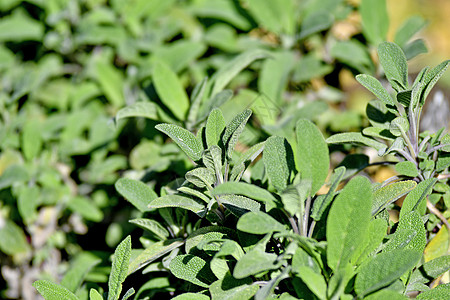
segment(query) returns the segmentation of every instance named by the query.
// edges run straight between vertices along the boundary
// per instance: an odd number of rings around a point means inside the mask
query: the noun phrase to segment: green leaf
[[[399,231],[411,229],[415,231],[416,233],[415,237],[411,241],[404,249],[410,249],[415,250],[422,253],[427,243],[426,232],[421,216],[416,212],[414,211],[404,215],[399,219],[399,223],[397,229]]]
[[[20,227],[10,219],[6,219],[2,216],[0,227],[0,250],[4,253],[11,256],[17,256],[24,255],[30,250],[30,246],[27,242],[26,237],[21,227]]]
[[[1,174],[0,179],[0,190],[15,184],[24,182],[28,180],[29,176],[28,171],[24,166],[18,165],[11,165]]]
[[[199,257],[189,254],[184,255],[179,255],[174,258],[170,263],[169,268],[172,274],[176,277],[185,280],[202,287],[207,288],[209,287],[209,283],[211,279],[215,277],[211,272],[205,260]],[[205,275],[212,275],[212,277],[205,277]]]
[[[333,135],[326,139],[327,144],[328,143],[335,144],[347,143],[351,143],[360,144],[371,147],[378,151],[387,149],[386,145],[373,139],[365,137],[360,133],[354,132],[349,132],[347,133],[341,133]]]
[[[399,28],[396,32],[394,39],[394,42],[398,45],[403,48],[411,38],[427,24],[427,21],[420,16],[412,16],[402,23]]]
[[[67,204],[68,208],[74,212],[78,213],[84,218],[91,221],[98,222],[102,221],[104,216],[102,211],[89,199],[81,196],[76,196],[72,198],[71,198],[69,202]]]
[[[156,105],[152,102],[137,102],[133,104],[125,107],[119,110],[116,115],[115,119],[116,125],[122,119],[132,117],[142,117],[155,120],[157,119],[157,112]]]
[[[360,42],[354,39],[346,41],[337,41],[332,47],[330,51],[330,55],[340,61],[355,69],[361,73],[372,73],[374,68],[373,62],[370,57],[367,47]]]
[[[185,176],[186,180],[198,187],[201,188],[205,187],[205,186],[210,188],[214,183],[215,183],[216,179],[213,172],[207,168],[202,167],[198,167],[186,173]]]
[[[26,122],[22,130],[23,130],[21,137],[22,145],[22,150],[24,155],[27,160],[31,160],[36,157],[37,157],[42,147],[41,126],[39,121],[35,119],[31,119]]]
[[[289,0],[281,0],[277,1],[267,0],[248,0],[244,3],[248,6],[248,9],[257,22],[261,27],[278,34],[284,33],[289,34],[294,34],[296,22],[295,15],[295,6],[293,1]]]
[[[423,81],[424,86],[423,87],[423,94],[421,98],[421,105],[423,105],[428,95],[431,91],[434,86],[437,82],[443,75],[447,69],[450,63],[450,60],[446,60],[435,67],[426,73],[424,78]]]
[[[197,201],[189,197],[178,195],[169,194],[155,199],[151,201],[148,207],[152,209],[157,208],[173,207],[177,207],[189,210],[195,213],[200,216],[203,216],[205,213],[205,208],[204,204]]]
[[[37,208],[39,204],[39,199],[41,195],[41,190],[36,186],[32,186],[30,187],[26,186],[21,189],[17,198],[17,204],[20,215],[24,223],[28,225],[34,221],[37,215]]]
[[[134,288],[131,288],[127,290],[127,291],[121,299],[122,300],[126,300],[134,294],[135,292]]]
[[[43,23],[34,19],[29,17],[22,9],[14,9],[12,14],[3,16],[0,21],[0,42],[5,42],[9,41],[14,42],[30,41],[31,40],[36,41],[40,41],[44,34],[45,29]]]
[[[185,252],[190,253],[194,251],[193,247],[201,250],[205,250],[207,248],[212,251],[219,251],[220,246],[212,244],[208,245],[207,246],[205,242],[217,240],[223,240],[227,241],[232,240],[236,238],[236,232],[226,227],[218,226],[205,226],[207,227],[202,227],[193,232],[187,237],[185,245]],[[203,247],[199,244],[203,243]]]
[[[189,293],[183,293],[171,299],[173,300],[210,300],[210,297],[204,294],[187,292]]]
[[[351,262],[354,264],[359,265],[362,263],[379,247],[386,235],[388,227],[386,221],[382,219],[372,219],[369,224],[368,230],[363,242],[362,242],[360,247],[358,247],[356,251],[359,255],[355,255],[355,259]]]
[[[103,300],[103,298],[98,291],[93,288],[91,288],[89,294],[89,300]]]
[[[362,21],[362,28],[365,35],[371,43],[371,44],[376,45],[386,40],[386,36],[389,28],[389,19],[386,6],[386,0],[362,0],[359,9],[361,15]]]
[[[214,108],[218,108],[222,106],[222,105],[233,97],[233,91],[228,89],[220,92],[216,94],[207,100],[201,108],[200,111],[200,116],[198,119],[199,121],[202,120],[206,119]]]
[[[186,153],[186,155],[194,161],[198,161],[202,158],[202,154],[203,148],[200,142],[192,133],[185,129],[179,126],[172,124],[167,124],[159,124],[154,127],[162,132],[166,134]]]
[[[259,248],[254,248],[248,252],[237,262],[233,271],[233,276],[238,279],[242,279],[251,275],[255,275],[261,272],[274,269],[278,269],[281,265],[281,262],[276,263],[277,255],[273,253],[267,253],[263,251]]]
[[[310,121],[305,119],[300,119],[296,125],[297,149],[297,160],[302,180],[312,180],[311,191],[311,195],[314,195],[321,187],[323,185],[328,174],[329,166],[329,154],[328,147],[319,129]]]
[[[420,294],[416,297],[416,299],[421,300],[428,300],[443,299],[447,299],[449,294],[450,294],[450,283],[445,283],[447,284],[441,284],[434,288],[430,290]]]
[[[222,138],[223,143],[226,148],[226,153],[228,158],[231,159],[236,144],[240,136],[243,131],[246,124],[252,113],[252,110],[247,109],[233,118],[233,119],[226,127],[225,131]]]
[[[335,192],[344,175],[346,171],[346,167],[340,167],[336,169],[335,168],[330,187],[326,195],[317,197],[313,204],[311,213],[311,217],[316,221],[320,221],[321,217],[327,208],[331,203],[335,194]]]
[[[189,100],[187,95],[180,81],[175,73],[171,69],[168,65],[161,61],[156,61],[154,65],[153,73],[152,77],[155,88],[161,100],[170,110],[179,120],[184,120],[188,111],[189,107]]]
[[[402,300],[411,299],[407,297],[400,294],[396,291],[385,289],[369,295],[363,299],[368,300],[383,300],[387,299],[392,300]]]
[[[223,278],[213,283],[209,288],[209,290],[213,299],[236,300],[248,300],[252,298],[259,288],[257,284],[252,284],[251,285],[252,281],[248,279],[235,279],[230,273],[226,273]]]
[[[363,135],[379,138],[387,140],[392,141],[396,138],[394,135],[392,135],[390,131],[385,128],[381,127],[367,127],[362,130]]]
[[[213,195],[236,194],[243,195],[255,200],[262,201],[263,203],[272,202],[277,202],[276,198],[268,191],[256,185],[250,184],[243,182],[226,182],[222,184],[215,187],[212,193]]]
[[[220,195],[220,200],[224,206],[228,209],[235,215],[238,217],[250,211],[251,211],[255,212],[260,210],[260,206],[262,206],[257,202],[252,200],[246,197],[237,195],[222,195],[221,197]]]
[[[393,43],[389,42],[382,42],[378,47],[378,54],[380,62],[385,72],[387,78],[391,84],[393,88],[397,91],[402,91],[407,89],[409,85],[407,78],[408,72],[408,68],[406,58],[401,48],[397,45]]]
[[[355,250],[365,235],[367,230],[370,218],[370,206],[372,202],[372,194],[370,182],[367,178],[361,177],[355,177],[347,184],[337,197],[332,205],[327,219],[326,234],[328,242],[327,253],[328,264],[332,270],[336,270],[340,267],[344,267],[352,258]]]
[[[206,139],[208,148],[209,148],[214,145],[220,145],[218,144],[221,139],[222,134],[226,126],[225,124],[225,120],[220,109],[213,109],[210,114],[207,120],[206,127]]]
[[[259,211],[257,212],[249,212],[240,217],[237,223],[237,229],[246,232],[254,234],[265,234],[270,233],[276,231],[286,231],[285,226],[266,213]]]
[[[313,34],[330,28],[333,23],[333,17],[328,10],[320,10],[306,16],[302,23],[301,28],[299,39],[303,39]]]
[[[199,191],[192,188],[186,187],[187,186],[182,186],[177,189],[177,191],[193,196],[197,197],[202,200],[206,203],[208,204],[209,203],[211,199],[203,193]]]
[[[129,220],[129,222],[138,226],[141,228],[150,232],[157,236],[160,240],[166,240],[169,236],[170,235],[168,231],[158,222],[154,220],[145,218],[136,218],[138,219],[133,219]]]
[[[402,117],[398,117],[393,120],[390,125],[390,129],[389,129],[392,134],[397,137],[402,135],[402,133],[407,133],[409,129],[409,124],[408,120],[404,117],[400,116]]]
[[[148,206],[151,201],[157,198],[157,194],[153,190],[153,189],[144,183],[133,179],[125,178],[120,178],[115,184],[116,189],[122,196],[136,207],[140,212],[144,212],[149,211]]]
[[[420,54],[427,53],[428,49],[423,39],[417,39],[407,44],[403,47],[403,50],[408,61]]]
[[[241,71],[251,63],[256,60],[268,57],[269,55],[267,51],[260,49],[251,49],[237,56],[232,60],[222,66],[214,75],[211,80],[213,87],[211,92],[211,96],[215,95],[224,89],[227,84]]]
[[[298,275],[302,280],[315,295],[320,299],[326,299],[327,283],[326,283],[324,278],[320,272],[318,273],[312,269],[306,266],[301,266]]]
[[[161,241],[154,243],[147,248],[131,261],[128,267],[128,275],[129,275],[142,268],[154,261],[160,258],[175,249],[182,246],[184,242],[180,240],[164,240],[166,241]]]
[[[394,102],[391,97],[387,91],[377,79],[369,75],[364,74],[360,74],[356,76],[356,80],[365,87],[371,92],[380,100],[385,104],[388,105],[395,105]]]
[[[416,187],[417,183],[411,180],[406,181],[402,181],[393,183],[378,189],[374,192],[373,197],[372,208],[371,213],[373,217],[390,204],[408,193]]]
[[[122,284],[125,280],[128,274],[128,267],[130,262],[131,252],[131,237],[127,236],[117,247],[114,253],[111,272],[109,277],[108,284],[108,290],[109,288],[108,296],[107,300],[118,300],[122,290]]]
[[[396,280],[406,272],[414,267],[423,254],[413,250],[395,250],[395,251],[378,254],[371,260],[359,267],[355,282],[355,290],[357,294],[361,298],[368,294],[388,285]]]
[[[278,191],[282,191],[286,188],[290,173],[290,169],[293,169],[292,162],[292,158],[289,162],[289,154],[293,153],[291,147],[286,139],[278,136],[272,136],[266,140],[266,141],[263,153],[263,160],[265,167],[266,172],[269,179],[271,183]]]
[[[37,280],[32,284],[35,289],[43,296],[45,300],[59,300],[63,299],[68,300],[79,300],[79,298],[74,294],[64,287],[47,280]]]
[[[401,175],[412,177],[414,177],[418,176],[419,173],[417,169],[415,164],[409,161],[404,161],[397,163],[395,166],[395,170]]]
[[[64,276],[61,281],[61,285],[63,286],[72,292],[75,293],[80,286],[83,281],[85,277],[92,268],[101,262],[100,258],[90,253],[86,252],[82,252],[78,255],[73,259],[72,259],[70,267]]]
[[[191,95],[191,103],[187,119],[188,129],[192,129],[193,125],[194,126],[197,121],[200,109],[201,103],[205,93],[208,80],[206,76],[202,81],[197,84],[194,88]]]
[[[122,73],[111,64],[98,59],[93,66],[93,76],[99,84],[105,95],[108,100],[116,107],[121,107],[125,104],[124,93],[124,79]]]

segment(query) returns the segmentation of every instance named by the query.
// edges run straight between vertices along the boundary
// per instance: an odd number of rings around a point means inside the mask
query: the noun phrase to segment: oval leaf
[[[157,194],[147,185],[143,182],[127,178],[120,178],[115,184],[116,189],[122,196],[136,207],[139,211],[144,212],[149,211],[148,206],[151,201],[157,198]]]

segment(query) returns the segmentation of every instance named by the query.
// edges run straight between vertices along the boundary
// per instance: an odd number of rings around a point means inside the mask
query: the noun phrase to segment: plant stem
[[[311,223],[309,231],[307,237],[311,238],[312,236],[312,234],[314,230],[316,223],[316,222],[314,219]]]
[[[303,217],[303,235],[306,236],[308,231],[308,225],[309,215],[311,204],[312,199],[310,195],[307,198],[306,202],[305,209]]]

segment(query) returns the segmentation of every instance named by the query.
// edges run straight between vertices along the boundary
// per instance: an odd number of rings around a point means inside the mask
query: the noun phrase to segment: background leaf
[[[108,286],[108,300],[115,300],[119,299],[122,289],[122,284],[125,280],[128,274],[128,270],[131,254],[131,236],[127,236],[117,247],[114,253],[111,272],[109,277]]]
[[[121,178],[115,183],[115,187],[118,192],[126,199],[136,207],[139,211],[144,212],[149,211],[148,206],[150,202],[157,198],[157,194],[147,185],[143,182],[127,178]]]

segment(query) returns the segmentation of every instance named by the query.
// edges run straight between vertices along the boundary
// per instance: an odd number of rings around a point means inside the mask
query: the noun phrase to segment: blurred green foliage
[[[192,131],[199,131],[206,118],[216,106],[222,109],[226,123],[245,108],[253,109],[254,115],[241,136],[238,151],[275,134],[294,140],[294,127],[298,118],[307,118],[316,122],[323,131],[359,130],[366,121],[359,110],[341,110],[347,105],[342,89],[342,71],[381,75],[374,53],[377,44],[385,39],[389,22],[383,2],[365,0],[361,6],[342,0],[276,0],[127,0],[1,0],[0,5],[0,255],[3,281],[0,287],[2,297],[33,299],[35,292],[30,283],[38,278],[60,282],[82,299],[87,299],[90,286],[106,288],[112,249],[134,228],[127,220],[142,216],[115,192],[113,185],[121,175],[148,183],[159,195],[192,166],[192,162],[153,127],[158,123],[165,122],[181,125]],[[424,51],[423,41],[410,39],[426,24],[420,17],[414,17],[396,34],[396,41],[410,58]],[[158,291],[152,285],[166,292],[173,292],[169,280],[145,284],[150,296]],[[76,285],[65,277],[74,265],[81,265]]]

